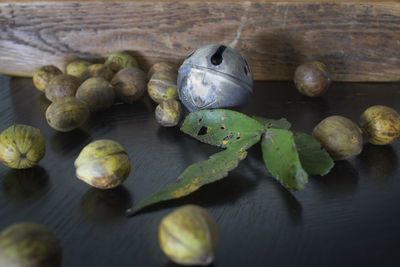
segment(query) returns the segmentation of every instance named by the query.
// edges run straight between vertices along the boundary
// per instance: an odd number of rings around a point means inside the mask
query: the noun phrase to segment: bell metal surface
[[[178,73],[178,87],[179,97],[182,102],[191,112],[196,110],[203,109],[225,108],[243,105],[253,93],[253,74],[250,67],[244,57],[237,51],[232,48],[217,44],[210,44],[197,49],[188,56],[181,66]]]

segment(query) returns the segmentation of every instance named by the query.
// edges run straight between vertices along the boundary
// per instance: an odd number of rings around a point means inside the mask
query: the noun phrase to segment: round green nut
[[[365,110],[360,119],[360,126],[364,134],[369,142],[376,145],[384,145],[392,143],[399,138],[400,134],[400,115],[393,109],[389,107],[381,105],[372,106]]]
[[[92,63],[82,60],[78,60],[80,61],[74,61],[70,63],[66,66],[66,74],[68,74],[74,76],[81,82],[82,82],[84,73],[91,64],[92,66]]]
[[[140,69],[135,67],[127,68],[121,70],[115,75],[111,81],[117,96],[124,102],[130,104],[137,100],[144,94],[146,90],[147,80],[146,74]]]
[[[54,101],[59,98],[71,96],[74,96],[79,86],[79,82],[77,78],[73,76],[65,74],[63,74],[55,77],[49,82],[45,89],[45,95],[48,100],[53,101]]]
[[[317,97],[322,95],[326,92],[329,87],[331,83],[330,73],[328,71],[326,65],[321,62],[314,61],[312,62],[308,62],[301,65],[296,69],[294,77],[294,82],[298,91],[302,94],[306,96],[313,97]]]
[[[84,147],[75,161],[76,176],[83,181],[94,187],[102,189],[108,189],[113,188],[121,184],[129,175],[131,167],[130,160],[124,148],[117,142],[110,140],[97,140]]]
[[[12,225],[3,230],[0,234],[0,267],[57,267],[61,265],[62,253],[61,247],[59,241],[49,229],[43,225],[32,222],[20,222]]]
[[[178,72],[177,67],[174,65],[170,63],[163,62],[159,62],[152,65],[152,66],[149,70],[147,74],[147,78],[150,80],[153,74],[160,71],[170,71],[175,73]]]
[[[218,227],[213,217],[207,210],[195,205],[186,205],[177,209],[163,218],[159,226],[158,236],[161,249],[173,262],[185,265],[209,265],[214,259],[218,243]]]
[[[362,149],[363,141],[361,129],[354,122],[349,119],[345,117],[339,116],[331,116],[326,118],[317,125],[313,130],[312,135],[316,140],[320,142],[334,160],[343,160],[357,155],[361,153]]]
[[[115,97],[115,93],[112,85],[105,79],[101,77],[94,77],[90,78],[83,83],[81,85],[78,89],[76,93],[76,97],[87,104],[88,104],[90,111],[96,111],[108,108],[112,106]]]
[[[83,75],[83,80],[86,80],[92,77],[101,77],[109,81],[113,78],[114,74],[114,72],[107,66],[103,64],[92,64],[94,65],[90,65],[86,70]]]
[[[156,103],[160,103],[169,99],[178,99],[177,80],[177,74],[173,72],[169,71],[162,71],[154,73],[147,86],[149,95],[151,99],[153,99]]]
[[[33,82],[35,86],[39,91],[44,92],[45,89],[47,85],[52,79],[58,75],[62,74],[62,71],[55,66],[51,65],[45,65],[47,66],[43,66],[35,71],[33,75]]]
[[[105,63],[105,65],[110,67],[114,72],[118,72],[122,69],[132,67],[138,67],[138,64],[134,57],[132,56],[127,52],[122,51],[120,52],[112,53],[107,59]]]
[[[155,111],[155,117],[158,123],[163,126],[166,127],[171,127],[176,126],[179,122],[181,118],[182,110],[181,104],[176,100],[172,99],[160,103],[156,108]]]
[[[30,168],[37,164],[44,156],[46,151],[45,140],[39,129],[27,125],[15,124],[3,131],[0,135],[0,161],[6,166],[17,169],[23,169]]]
[[[49,126],[58,131],[65,132],[71,131],[79,127],[89,118],[90,112],[87,104],[74,97],[64,97],[66,98],[61,98],[52,103],[46,110],[46,119]]]

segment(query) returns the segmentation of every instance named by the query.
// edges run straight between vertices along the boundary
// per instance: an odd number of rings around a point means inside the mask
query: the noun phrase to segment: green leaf
[[[188,167],[179,177],[176,182],[167,186],[126,211],[128,216],[133,215],[145,207],[163,201],[180,198],[189,194],[197,190],[204,185],[217,181],[227,176],[229,171],[235,168],[241,160],[243,160],[247,155],[246,149],[259,142],[261,136],[258,136],[253,138],[232,144],[229,148],[213,155],[207,160],[196,163]]]
[[[306,170],[308,174],[315,175],[320,175],[322,176],[328,173],[334,165],[334,162],[326,150],[322,148],[321,144],[310,135],[303,133],[296,133],[294,137],[296,145],[299,155],[302,166]]]
[[[224,148],[242,140],[254,138],[257,136],[261,136],[265,130],[264,126],[259,123],[255,120],[241,113],[234,111],[223,109],[217,109],[213,110],[201,110],[193,112],[186,117],[181,129],[185,133],[190,135],[200,141],[209,144],[222,147]]]
[[[262,117],[258,117],[254,116],[252,118],[256,120],[263,125],[268,129],[271,128],[284,129],[289,130],[291,127],[291,123],[284,118],[278,119],[279,120],[274,119],[270,119]]]
[[[262,145],[262,152],[264,161],[269,171],[282,185],[289,189],[294,189],[299,190],[303,189],[308,180],[308,175],[302,167],[299,157],[294,139],[293,133],[287,130],[270,128],[264,135],[261,145]]]

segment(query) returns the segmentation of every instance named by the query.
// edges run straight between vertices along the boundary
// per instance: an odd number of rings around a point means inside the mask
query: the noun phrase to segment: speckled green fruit
[[[105,189],[113,188],[121,184],[129,175],[131,167],[130,160],[124,148],[117,142],[110,140],[97,140],[84,147],[80,153],[74,164],[76,169],[76,176],[83,181],[96,188]]]
[[[117,96],[120,100],[126,103],[130,104],[136,101],[142,97],[146,90],[147,81],[146,74],[141,70],[137,68],[134,67],[130,68],[126,68],[121,70],[115,75],[111,81]]]
[[[384,145],[392,143],[398,139],[400,135],[400,115],[393,109],[389,107],[381,105],[372,106],[365,110],[360,119],[360,126],[364,134],[369,142],[376,145]]]
[[[81,85],[78,89],[76,93],[76,97],[82,101],[86,103],[91,111],[97,111],[111,107],[114,101],[115,93],[113,87],[110,82],[105,79],[101,77],[94,77],[90,78],[83,83]]]
[[[213,217],[207,210],[195,205],[186,205],[174,211],[163,218],[159,226],[158,236],[161,249],[170,259],[176,263],[186,265],[207,265],[213,262],[218,244],[218,227]]]
[[[160,71],[168,71],[177,73],[178,71],[176,66],[170,63],[163,62],[159,62],[152,65],[147,74],[147,78],[150,80],[153,74]]]
[[[83,75],[83,79],[84,81],[92,77],[101,77],[109,81],[112,79],[115,73],[107,66],[103,64],[92,64],[94,65],[90,65],[86,70]]]
[[[33,75],[33,82],[35,86],[39,91],[44,92],[45,89],[47,85],[52,79],[58,75],[62,74],[62,71],[55,66],[51,65],[45,65],[47,66],[43,66],[35,71]]]
[[[163,126],[166,127],[171,127],[176,126],[179,122],[181,118],[182,110],[181,104],[176,100],[172,99],[160,103],[156,108],[155,111],[155,117],[158,123]]]
[[[331,83],[330,73],[328,71],[326,65],[321,62],[317,61],[311,61],[313,62],[308,62],[301,65],[296,69],[294,77],[294,82],[298,91],[302,94],[306,96],[313,97],[317,97],[322,95],[326,92],[329,87]]]
[[[360,128],[354,122],[347,118],[342,116],[331,116],[326,118],[317,125],[313,130],[312,135],[316,140],[320,142],[334,160],[343,160],[351,157],[360,154],[362,150],[363,142],[362,133]]]
[[[107,59],[105,63],[105,65],[110,67],[114,72],[118,72],[122,69],[132,67],[138,67],[138,64],[134,57],[132,56],[127,52],[122,51],[120,52],[112,53]]]
[[[58,131],[65,132],[73,130],[81,126],[89,117],[90,113],[87,104],[74,97],[67,97],[56,100],[48,107],[46,111],[46,119],[49,125],[54,129]]]
[[[82,60],[78,60],[80,61],[74,61],[70,63],[66,66],[66,74],[68,74],[74,76],[81,82],[83,81],[83,76],[88,67],[92,64],[92,63]]]
[[[151,99],[158,103],[171,99],[178,99],[177,80],[177,74],[173,72],[169,71],[160,71],[153,74],[147,86],[149,95]]]
[[[27,125],[15,124],[3,131],[0,135],[0,161],[6,166],[17,169],[24,169],[32,167],[38,163],[44,156],[46,151],[45,140],[39,129]]]
[[[63,97],[74,96],[79,86],[79,82],[77,78],[73,76],[65,74],[62,74],[57,76],[51,80],[48,84],[45,89],[45,95],[47,99],[51,101],[55,101],[55,100]]]
[[[50,230],[41,224],[30,222],[23,222],[14,224],[3,230],[0,234],[0,267],[57,267],[61,265],[62,251],[58,240]]]

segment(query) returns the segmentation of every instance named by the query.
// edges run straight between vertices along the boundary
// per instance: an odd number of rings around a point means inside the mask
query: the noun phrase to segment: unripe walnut
[[[155,102],[160,103],[167,100],[172,99],[178,99],[177,80],[177,74],[173,72],[169,71],[161,71],[153,74],[147,86],[149,95]]]
[[[171,127],[176,126],[179,122],[181,118],[182,110],[181,105],[177,100],[171,99],[161,103],[156,107],[155,114],[156,119],[159,124],[165,127]]]
[[[45,89],[45,97],[51,101],[54,101],[59,98],[71,96],[74,96],[79,86],[79,82],[77,78],[73,76],[65,74],[62,74],[57,76],[51,80],[48,84]]]
[[[111,54],[107,59],[105,63],[105,65],[109,67],[115,72],[117,72],[125,68],[134,67],[138,67],[138,64],[134,57],[129,54],[128,52],[122,51],[120,52],[116,52]]]
[[[114,77],[111,81],[115,91],[118,98],[124,102],[130,104],[137,100],[145,93],[146,89],[147,81],[146,75],[141,69],[134,67],[126,68],[119,71]]]
[[[317,97],[323,95],[331,84],[331,80],[330,75],[327,69],[326,65],[321,62],[314,61],[312,62],[308,62],[301,65],[296,69],[294,77],[294,82],[299,92],[304,95],[311,97]]]
[[[70,63],[66,66],[66,74],[68,74],[74,76],[81,82],[82,82],[84,73],[91,64],[90,62],[82,60],[78,60],[80,61],[74,61]]]
[[[107,66],[103,64],[91,64],[86,70],[83,75],[83,81],[84,81],[92,77],[101,77],[109,81],[113,78],[114,74],[114,72]]]
[[[87,104],[88,104],[90,111],[96,111],[111,107],[114,101],[115,94],[112,85],[105,79],[101,77],[94,77],[90,78],[83,83],[81,85],[78,89],[76,93],[76,97]]]
[[[48,83],[55,77],[63,73],[62,72],[62,71],[56,67],[52,65],[45,65],[47,66],[43,66],[35,71],[33,75],[33,82],[36,88],[40,91],[44,92],[45,89]]]
[[[169,71],[177,73],[178,71],[177,67],[174,65],[170,63],[163,62],[159,62],[152,65],[152,66],[149,70],[147,74],[147,78],[150,80],[153,74],[160,71]]]

